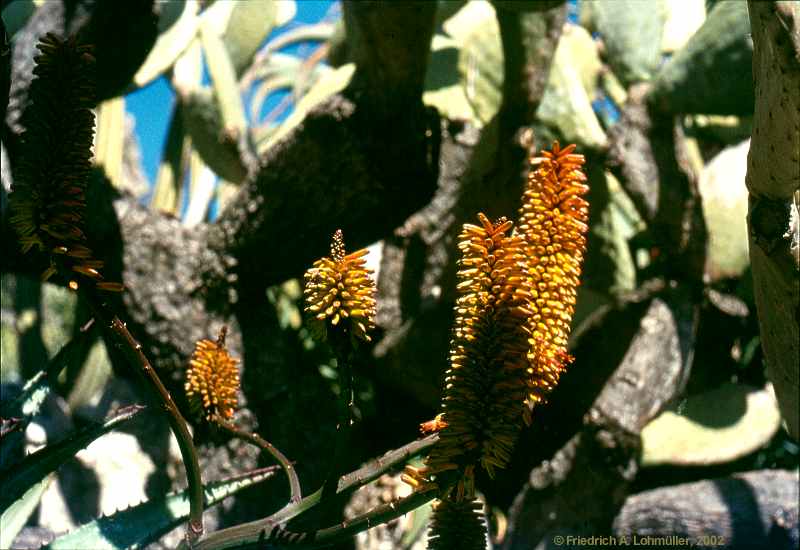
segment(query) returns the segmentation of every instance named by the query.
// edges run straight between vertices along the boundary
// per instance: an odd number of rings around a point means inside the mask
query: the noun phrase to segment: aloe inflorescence
[[[543,150],[540,156],[531,156],[529,177],[524,192],[518,228],[526,243],[525,268],[531,291],[528,307],[532,313],[528,320],[532,339],[528,357],[530,367],[528,404],[531,408],[544,400],[546,395],[555,387],[562,371],[572,359],[566,351],[571,321],[574,310],[585,249],[588,217],[588,203],[582,196],[589,191],[582,168],[585,161],[584,155],[574,154],[575,144],[562,149],[556,140],[551,151]]]
[[[44,36],[37,46],[41,53],[35,57],[34,79],[29,90],[30,103],[23,116],[25,131],[21,137],[20,159],[14,170],[14,181],[10,197],[11,221],[19,236],[23,254],[35,249],[46,254],[49,264],[41,276],[44,281],[59,271],[69,282],[70,288],[77,289],[79,279],[103,290],[120,291],[124,288],[120,283],[105,281],[100,272],[104,262],[94,258],[84,231],[85,194],[91,168],[94,116],[91,109],[94,103],[94,59],[91,46],[78,44],[74,37],[63,40],[51,33]]]
[[[332,239],[330,257],[324,257],[314,262],[313,266],[305,274],[305,311],[310,315],[311,326],[315,335],[324,339],[329,330],[338,330],[349,333],[355,340],[371,341],[368,332],[375,327],[375,284],[371,277],[371,270],[366,268],[364,257],[369,251],[362,249],[350,254],[346,254],[342,230],[337,230]]]
[[[486,527],[482,511],[483,504],[477,500],[468,500],[456,501],[445,498],[437,502],[432,515],[428,545],[428,550],[484,550],[486,546]]]
[[[240,386],[240,378],[237,366],[238,360],[230,355],[225,344],[227,328],[223,326],[216,341],[205,339],[198,341],[190,361],[186,376],[185,389],[192,412],[197,416],[212,422],[218,419],[227,420],[232,418],[238,404],[238,394]]]
[[[557,384],[560,374],[571,360],[566,348],[586,242],[588,204],[582,197],[588,190],[582,168],[584,157],[574,153],[574,144],[562,149],[556,141],[551,150],[530,158],[530,170],[517,227],[504,217],[492,222],[483,213],[477,215],[481,225],[465,224],[459,238],[460,258],[454,326],[450,349],[450,366],[445,376],[440,415],[432,422],[423,424],[423,431],[439,431],[439,439],[429,453],[422,468],[407,467],[404,479],[415,487],[438,484],[442,500],[437,515],[441,534],[431,538],[428,548],[443,548],[444,540],[450,540],[448,518],[469,509],[475,497],[475,474],[480,468],[493,478],[497,469],[506,468],[523,425],[531,422],[531,411]]]

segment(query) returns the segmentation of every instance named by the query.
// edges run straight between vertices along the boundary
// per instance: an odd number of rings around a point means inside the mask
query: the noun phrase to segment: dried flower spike
[[[480,226],[466,224],[458,239],[462,255],[459,265],[455,322],[450,354],[450,367],[446,374],[438,441],[426,458],[422,476],[445,474],[451,480],[443,485],[457,485],[456,500],[474,498],[474,470],[478,464],[493,478],[496,468],[506,467],[521,427],[522,407],[527,392],[526,377],[529,332],[526,321],[530,313],[524,306],[528,295],[523,269],[524,242],[520,237],[509,235],[513,223],[502,218],[493,224],[484,214],[479,214]]]
[[[531,313],[529,320],[530,346],[528,357],[530,363],[528,403],[531,407],[544,400],[546,394],[554,388],[564,368],[572,359],[567,352],[567,344],[585,249],[588,217],[588,202],[582,197],[588,190],[582,168],[585,156],[573,153],[575,144],[561,149],[556,140],[551,151],[541,150],[541,156],[530,158],[531,168],[523,197],[518,230],[526,242],[526,276],[530,282],[530,298],[527,306]]]
[[[428,544],[428,550],[484,550],[486,546],[486,534],[487,530],[482,511],[483,505],[479,500],[464,500],[460,501],[444,498],[436,503],[432,516]]]
[[[365,268],[364,256],[369,252],[365,249],[346,255],[342,231],[337,229],[333,237],[331,247],[331,256],[318,259],[305,274],[305,309],[312,317],[312,327],[317,335],[324,337],[328,329],[336,328],[350,333],[353,337],[370,342],[368,332],[374,328],[376,302],[375,297],[375,284],[369,275],[373,272]]]
[[[94,259],[84,234],[83,223],[86,205],[85,192],[91,168],[90,162],[94,123],[94,116],[91,110],[94,100],[94,61],[90,46],[77,44],[74,38],[62,40],[52,34],[46,34],[37,46],[42,53],[35,58],[34,78],[29,91],[30,104],[23,116],[25,131],[21,137],[20,160],[15,169],[15,176],[10,197],[11,222],[19,236],[23,254],[35,248],[49,256],[49,267],[41,274],[44,281],[60,270],[68,278],[70,288],[77,289],[79,278],[102,290],[121,291],[124,287],[119,283],[104,281],[100,271],[104,262]]]
[[[238,360],[230,356],[225,345],[225,340],[227,328],[223,327],[216,342],[204,339],[197,342],[186,376],[185,388],[192,412],[199,417],[201,416],[212,422],[217,418],[228,420],[233,416],[238,403],[238,394],[240,383],[239,373],[237,368]]]

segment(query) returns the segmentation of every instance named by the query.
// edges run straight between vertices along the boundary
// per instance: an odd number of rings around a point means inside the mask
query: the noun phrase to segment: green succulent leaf
[[[768,442],[780,427],[781,417],[774,394],[769,387],[760,389],[740,384],[728,383],[714,390],[690,397],[674,411],[666,411],[649,423],[642,431],[642,465],[647,466],[670,464],[686,466],[701,466],[726,463],[751,453]]]
[[[591,105],[590,91],[595,88],[599,68],[596,50],[585,29],[567,24],[557,47],[547,85],[537,112],[537,118],[547,124],[557,128],[567,142],[573,142],[593,148],[603,148],[608,140]]]
[[[628,85],[638,81],[648,80],[653,77],[661,61],[661,41],[664,24],[666,20],[666,8],[661,0],[649,2],[646,7],[637,0],[616,0],[609,2],[590,2],[592,25],[600,34],[605,45],[610,66],[621,80]]]
[[[752,114],[755,97],[752,74],[752,58],[753,48],[746,2],[718,2],[712,9],[702,26],[689,40],[660,70],[654,81],[654,87],[649,97],[652,104],[665,113],[695,113],[729,115],[743,115]],[[599,2],[595,4],[616,4],[616,2]]]
[[[25,495],[28,490],[41,481],[77,452],[101,436],[135,418],[145,407],[134,405],[120,410],[117,415],[103,423],[83,429],[73,433],[58,443],[49,445],[38,451],[27,456],[20,462],[3,471],[3,489],[0,495],[0,510],[6,511],[16,501]]]
[[[185,521],[189,513],[189,505],[187,490],[170,494],[163,498],[149,501],[95,520],[80,527],[74,531],[57,538],[44,548],[55,550],[63,550],[79,548],[106,549],[123,549],[142,548]],[[209,507],[244,489],[261,483],[274,476],[278,466],[271,466],[219,481],[208,483],[205,488],[205,504]]]
[[[40,501],[45,491],[55,476],[51,474],[44,479],[30,487],[24,494],[2,513],[0,517],[0,548],[10,548],[13,541],[19,532],[24,526],[30,516],[36,508]]]
[[[272,0],[251,0],[246,2],[235,2],[222,38],[237,76],[242,75],[251,62],[258,49],[277,23],[278,11],[277,3]]]
[[[201,20],[199,16],[200,4],[195,0],[191,0],[184,3],[183,10],[177,20],[159,35],[153,47],[144,62],[133,77],[133,89],[143,87],[166,72],[170,68],[189,45],[198,32]],[[172,12],[168,10],[164,15],[172,17]]]
[[[222,40],[213,30],[209,24],[202,24],[200,37],[205,58],[211,78],[215,96],[219,106],[224,129],[233,131],[241,134],[245,129],[247,125],[244,109],[233,63]]]
[[[226,131],[220,107],[211,90],[206,88],[184,95],[181,99],[181,111],[184,126],[191,138],[193,147],[200,155],[206,165],[222,178],[231,182],[240,183],[246,176],[247,170],[241,157],[237,137],[230,132]]]
[[[3,404],[0,410],[0,415],[4,418],[30,418],[38,414],[40,407],[51,390],[50,381],[55,379],[63,369],[69,366],[77,367],[77,362],[82,361],[91,342],[91,336],[90,331],[80,332],[61,349],[50,361],[46,368],[40,371],[28,380],[19,396],[13,400]]]

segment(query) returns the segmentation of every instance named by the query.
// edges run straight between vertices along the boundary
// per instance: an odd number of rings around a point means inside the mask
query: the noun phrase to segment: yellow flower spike
[[[93,261],[83,228],[83,217],[86,206],[85,191],[90,176],[94,118],[91,109],[94,105],[94,63],[90,46],[78,44],[74,38],[63,40],[51,33],[42,37],[37,47],[42,53],[35,57],[34,79],[29,90],[30,103],[23,115],[23,124],[26,129],[20,140],[20,159],[15,168],[14,181],[9,199],[11,223],[19,236],[19,244],[24,254],[35,248],[50,255],[50,263],[42,277],[47,279],[60,270],[65,277],[72,277],[72,271],[85,277],[84,281],[102,290],[121,290],[122,285],[115,283],[100,284],[102,277],[98,271],[100,262]],[[76,290],[79,282],[69,279],[69,288]]]
[[[223,327],[216,342],[204,339],[197,342],[186,375],[185,390],[192,412],[197,416],[212,422],[217,418],[228,420],[232,417],[238,404],[238,395],[240,380],[237,365],[239,361],[229,355],[225,343],[227,328]]]
[[[376,287],[370,276],[371,270],[366,269],[364,257],[368,252],[366,248],[347,255],[341,230],[336,230],[331,245],[331,256],[318,259],[304,275],[305,311],[311,314],[312,331],[320,338],[324,338],[328,329],[335,328],[350,333],[352,337],[370,342],[369,332],[374,328],[376,303],[375,299]]]
[[[450,350],[450,367],[446,373],[442,404],[442,413],[435,422],[439,430],[439,440],[425,459],[426,473],[433,476],[457,470],[455,500],[474,499],[474,470],[478,465],[493,477],[497,468],[505,468],[522,425],[522,411],[527,392],[525,370],[527,366],[528,330],[524,296],[530,292],[524,272],[525,241],[519,236],[511,235],[512,222],[503,218],[493,223],[482,213],[478,215],[479,225],[465,224],[459,238],[458,247],[462,253],[459,265],[454,327]]]
[[[525,273],[534,288],[526,307],[530,312],[528,327],[531,335],[527,356],[530,364],[527,401],[530,408],[541,402],[557,383],[561,373],[572,359],[566,349],[585,249],[588,217],[588,203],[582,196],[589,191],[582,168],[585,161],[583,155],[574,154],[575,144],[562,149],[556,140],[551,151],[542,150],[540,156],[530,158],[531,168],[523,196],[518,232],[526,242],[526,260]],[[525,421],[530,423],[530,412],[525,413]]]

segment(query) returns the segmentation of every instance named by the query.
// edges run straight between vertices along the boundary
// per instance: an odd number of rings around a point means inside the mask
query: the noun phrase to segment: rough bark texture
[[[359,60],[358,77],[346,91],[333,97],[313,111],[299,127],[261,159],[260,166],[216,223],[187,229],[178,220],[144,208],[129,196],[117,197],[99,172],[89,192],[87,232],[98,255],[106,260],[108,277],[125,282],[129,290],[115,304],[180,405],[182,401],[182,371],[196,339],[213,336],[222,324],[231,326],[229,343],[233,353],[243,359],[244,404],[254,414],[253,426],[295,461],[306,489],[316,488],[327,473],[327,458],[335,429],[334,396],[327,381],[320,376],[316,363],[301,360],[301,342],[280,336],[282,328],[264,293],[266,287],[300,275],[315,259],[325,254],[334,229],[343,228],[353,249],[382,238],[430,199],[438,175],[440,128],[437,113],[421,105],[421,75],[416,84],[410,74],[425,74],[434,10],[429,3],[414,3],[414,18],[394,3],[373,5],[369,9],[384,10],[353,19],[357,35],[378,37],[384,27],[405,30],[383,46],[380,55]],[[34,45],[44,31],[64,29],[66,17],[61,2],[47,2],[20,33],[14,53],[12,100],[8,118],[11,131],[22,131],[17,121],[25,105]],[[3,221],[3,270],[38,275],[44,267],[36,256],[21,258],[5,211]],[[266,501],[262,495],[242,499],[230,516],[238,521],[261,517],[284,496],[277,492]],[[238,450],[206,447],[203,460],[212,464],[235,463],[245,469],[254,467],[253,456],[237,464]],[[388,59],[396,79],[395,94],[377,97],[366,83],[380,81]],[[13,175],[14,133],[7,142]],[[366,457],[353,445],[351,461]],[[360,5],[346,5],[346,10],[362,11]],[[210,436],[197,426],[203,439]]]
[[[753,133],[749,155],[746,182],[750,195],[748,221],[750,254],[761,335],[768,375],[772,382],[790,434],[796,439],[800,436],[800,422],[798,404],[800,348],[800,264],[798,244],[800,197],[800,96],[797,92],[800,87],[800,8],[796,2],[759,3],[748,2],[754,46],[753,67],[756,95]]]
[[[354,437],[365,445],[400,445],[416,435],[413,420],[428,420],[435,412],[446,360],[454,297],[458,231],[479,212],[515,217],[521,192],[525,151],[521,130],[533,124],[537,146],[549,146],[553,133],[533,120],[565,18],[564,2],[531,3],[497,2],[507,77],[500,114],[481,131],[464,122],[443,120],[419,101],[436,7],[434,2],[348,2],[343,5],[349,46],[358,68],[349,88],[318,106],[283,141],[270,149],[217,222],[188,229],[176,219],[142,207],[131,196],[116,194],[100,172],[91,185],[87,235],[108,264],[108,276],[129,286],[116,305],[181,406],[182,370],[195,340],[215,335],[222,324],[228,324],[231,351],[243,359],[244,409],[237,418],[279,447],[297,465],[306,493],[316,489],[326,474],[335,425],[335,397],[293,332],[288,336],[265,295],[265,288],[300,274],[326,251],[333,230],[343,228],[349,250],[384,239],[373,363],[359,373],[375,381],[377,419],[368,437]],[[631,89],[622,120],[610,136],[609,162],[648,225],[654,253],[642,292],[597,309],[573,337],[575,361],[548,402],[534,412],[534,426],[521,437],[510,469],[492,482],[478,480],[490,503],[506,508],[515,494],[505,547],[528,549],[547,542],[554,532],[623,532],[663,525],[670,514],[644,511],[658,497],[644,493],[625,500],[637,469],[640,429],[683,391],[692,362],[706,242],[695,177],[687,165],[683,135],[673,116],[650,112],[647,86]],[[797,380],[797,250],[787,242],[787,204],[797,186],[797,21],[784,3],[752,5],[756,48],[757,110],[748,184],[754,199],[751,214],[751,251],[769,369],[785,413],[796,430]],[[62,2],[45,2],[14,42],[12,86],[3,163],[4,186],[14,160],[19,117],[25,103],[36,36],[67,25]],[[260,459],[254,448],[224,439],[197,426],[206,480],[256,466]],[[737,512],[727,524],[735,533],[752,525],[752,501],[738,491],[744,482],[753,486],[754,501],[772,511],[787,500],[786,478],[761,475],[730,481]],[[704,506],[716,513],[712,482],[694,487],[664,489],[660,499],[685,502],[686,532],[699,534]],[[285,492],[248,493],[222,512],[221,525],[262,517],[286,498]],[[43,267],[33,257],[20,258],[3,209],[2,271],[38,275]],[[588,151],[593,207],[610,200],[601,183],[604,152]],[[760,528],[771,538],[782,522],[797,529],[797,511],[788,506]],[[607,264],[592,263],[595,236],[590,232],[586,272],[600,273]],[[350,464],[379,451],[352,446]],[[149,445],[163,450],[167,435],[163,428]],[[795,29],[782,43],[784,28]]]
[[[684,288],[660,292],[658,297],[644,296],[630,298],[616,306],[599,309],[576,339],[575,362],[563,377],[548,405],[534,412],[534,426],[524,436],[515,452],[515,471],[526,464],[537,465],[511,507],[509,515],[509,531],[504,549],[531,549],[553,529],[576,529],[587,532],[605,532],[625,499],[629,484],[638,472],[639,434],[641,429],[683,391],[691,366],[696,327],[697,313]],[[614,334],[615,338],[603,338],[602,334]]]
[[[726,478],[703,481],[656,489],[637,494],[628,498],[613,523],[612,531],[615,536],[670,536],[687,537],[701,548],[722,547],[732,549],[768,548],[772,550],[789,550],[797,548],[800,541],[798,530],[798,471],[764,470],[739,474]]]
[[[705,268],[707,237],[697,184],[698,178],[690,166],[681,124],[674,116],[661,114],[648,108],[647,97],[651,89],[647,83],[631,87],[620,122],[609,130],[610,144],[607,165],[617,176],[642,217],[648,224],[658,270],[664,270],[669,276],[701,283]]]

